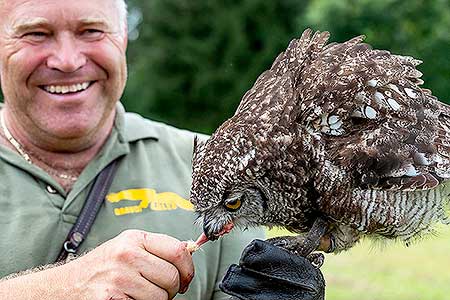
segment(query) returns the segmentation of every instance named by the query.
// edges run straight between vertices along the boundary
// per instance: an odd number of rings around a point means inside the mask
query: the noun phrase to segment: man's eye
[[[41,41],[45,39],[48,35],[49,34],[45,32],[35,31],[34,32],[30,32],[23,34],[25,35],[21,36],[31,40],[36,41]]]
[[[82,31],[82,36],[87,38],[92,39],[101,38],[103,36],[104,32],[100,30],[96,29],[86,29]]]

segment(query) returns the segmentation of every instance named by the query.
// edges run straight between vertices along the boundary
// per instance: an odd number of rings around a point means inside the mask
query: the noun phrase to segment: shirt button
[[[47,185],[46,189],[48,193],[52,194],[56,194],[57,192],[58,191],[51,186],[52,185]]]

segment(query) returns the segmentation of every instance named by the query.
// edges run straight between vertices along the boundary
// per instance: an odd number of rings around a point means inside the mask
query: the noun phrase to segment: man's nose
[[[75,37],[69,34],[61,34],[55,41],[53,46],[54,48],[51,54],[47,60],[47,67],[53,69],[68,73],[73,72],[79,69],[85,65],[87,60],[85,55],[82,53],[80,48]]]

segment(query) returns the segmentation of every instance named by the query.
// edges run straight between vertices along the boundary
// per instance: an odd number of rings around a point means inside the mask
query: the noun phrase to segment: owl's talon
[[[289,250],[287,248],[289,244],[289,243],[286,238],[288,237],[274,237],[276,238],[272,238],[265,240],[269,243],[275,246],[285,249]]]
[[[330,234],[329,237],[330,244],[328,249],[324,252],[329,253],[333,253],[336,249],[336,243],[334,235]]]
[[[320,268],[321,268],[324,263],[325,257],[322,253],[315,252],[310,254],[306,257],[309,260],[313,266],[319,269]]]

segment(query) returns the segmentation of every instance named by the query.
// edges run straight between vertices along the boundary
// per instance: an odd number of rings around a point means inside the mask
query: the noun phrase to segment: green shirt
[[[123,107],[118,103],[115,125],[109,138],[99,154],[84,170],[70,192],[66,193],[60,185],[44,171],[28,163],[17,153],[0,145],[0,278],[11,273],[54,262],[68,233],[80,212],[95,177],[106,165],[120,156],[118,169],[108,194],[88,235],[80,249],[80,253],[93,248],[123,231],[131,228],[167,234],[182,240],[197,239],[202,229],[193,224],[196,216],[188,199],[191,176],[191,159],[194,134],[190,132],[145,119],[136,114],[124,112]],[[237,262],[243,248],[254,238],[263,236],[262,229],[243,232],[235,231],[218,241],[208,243],[193,255],[196,271],[196,275],[187,293],[179,296],[175,299],[227,299],[228,297],[219,291],[217,285],[229,265]]]

